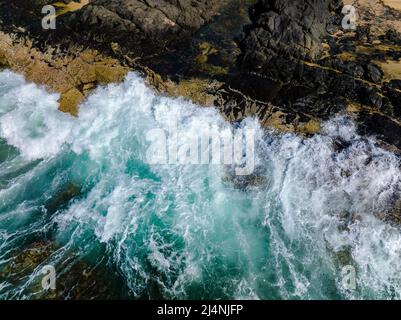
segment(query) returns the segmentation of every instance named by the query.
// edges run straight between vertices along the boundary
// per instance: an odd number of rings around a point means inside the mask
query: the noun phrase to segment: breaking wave
[[[44,265],[53,264],[58,273],[67,274],[73,264],[81,260],[92,267],[101,264],[107,277],[120,280],[124,285],[125,295],[132,298],[271,299],[322,299],[401,298],[401,233],[399,228],[379,219],[399,192],[401,178],[398,157],[378,147],[374,140],[358,136],[353,121],[345,116],[339,116],[325,123],[320,134],[308,137],[262,130],[254,118],[235,125],[228,124],[215,109],[197,106],[183,99],[175,99],[159,96],[147,87],[142,78],[132,73],[121,83],[98,88],[81,106],[79,117],[74,118],[57,110],[59,97],[9,71],[2,71],[0,78],[0,298],[29,299],[38,293],[31,287]],[[186,144],[194,135],[207,135],[211,127],[221,130],[240,130],[248,127],[256,132],[256,171],[250,178],[243,177],[241,181],[231,175],[226,166],[212,165],[151,165],[145,160],[149,144],[145,134],[155,128],[167,129],[176,122],[185,133],[179,140]],[[20,256],[22,248],[28,248],[31,243],[51,243],[52,251],[37,262],[30,274],[19,273],[17,265],[26,263]],[[342,270],[346,265],[356,269],[356,289],[344,288]]]

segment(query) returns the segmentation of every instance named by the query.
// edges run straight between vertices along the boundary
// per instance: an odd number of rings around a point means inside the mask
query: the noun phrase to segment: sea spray
[[[345,116],[338,116],[325,123],[320,134],[308,138],[261,129],[255,119],[246,119],[242,124],[233,126],[225,121],[215,109],[199,107],[183,99],[175,99],[159,96],[149,88],[138,75],[131,73],[123,83],[100,87],[81,105],[79,117],[75,118],[58,111],[57,96],[8,71],[0,72],[0,135],[2,139],[0,173],[0,298],[35,298],[31,284],[40,274],[40,266],[54,265],[57,273],[67,274],[72,261],[84,260],[87,265],[104,261],[111,277],[115,272],[122,277],[131,298],[192,298],[213,299],[236,298],[260,299],[401,298],[400,229],[375,217],[383,212],[399,193],[400,183],[399,160],[395,155],[376,146],[374,139],[358,137],[352,120]],[[167,130],[173,122],[185,130],[181,143],[188,143],[192,136],[206,134],[210,127],[226,130],[252,129],[255,133],[255,164],[258,183],[238,184],[225,165],[207,164],[151,164],[147,159],[149,144],[146,133],[155,129]],[[32,242],[49,241],[53,249],[35,267],[32,273],[19,276],[5,273],[14,258],[18,261],[18,253]],[[348,264],[356,269],[356,290],[343,288],[342,270]],[[341,148],[335,148],[336,141],[341,141]]]

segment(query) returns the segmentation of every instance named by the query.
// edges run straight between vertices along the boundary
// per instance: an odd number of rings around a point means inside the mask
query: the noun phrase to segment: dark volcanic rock
[[[366,68],[366,78],[375,83],[380,83],[382,80],[383,76],[383,72],[375,65],[371,63],[369,63]]]
[[[321,53],[322,45],[321,41],[322,37],[326,35],[326,26],[331,19],[330,18],[333,9],[337,8],[340,1],[334,0],[318,0],[310,1],[302,0],[298,1],[286,0],[261,0],[251,10],[252,25],[250,26],[246,36],[241,44],[243,51],[243,56],[241,62],[244,67],[256,71],[260,70],[265,73],[274,66],[279,67],[283,66],[285,71],[286,60],[290,57],[306,59],[314,59]]]
[[[364,13],[360,17],[364,22],[359,25],[355,31],[342,29],[341,23],[344,16],[341,12],[343,1],[333,0],[314,1],[260,0],[250,11],[252,23],[245,28],[245,35],[240,44],[242,52],[239,59],[243,79],[247,78],[246,74],[252,74],[252,83],[266,83],[266,78],[277,85],[265,87],[270,94],[236,81],[230,83],[231,88],[241,91],[243,95],[257,98],[265,103],[269,102],[280,108],[280,112],[285,112],[287,119],[311,119],[326,120],[340,112],[347,112],[350,105],[359,106],[359,111],[354,110],[360,131],[368,135],[374,135],[385,142],[401,149],[400,131],[400,97],[399,80],[388,81],[379,64],[388,60],[397,61],[401,56],[401,34],[384,24],[376,27],[375,13],[368,7],[357,7],[358,12]],[[385,13],[390,19],[397,20],[399,13],[386,9]],[[356,7],[361,4],[357,0]]]
[[[359,133],[362,135],[369,135],[373,133],[380,139],[393,146],[400,148],[401,144],[401,127],[399,122],[397,122],[389,117],[381,114],[376,113],[370,114],[366,112],[363,112],[358,115],[359,129]]]
[[[327,27],[333,20],[340,2],[335,0],[298,1],[280,0],[259,0],[250,10],[251,24],[244,29],[245,35],[239,43],[242,52],[238,61],[241,72],[236,76],[228,80],[230,90],[241,92],[245,96],[252,99],[251,104],[257,104],[253,109],[259,110],[258,115],[264,124],[271,125],[277,125],[277,117],[274,113],[280,112],[279,126],[285,126],[286,130],[291,127],[297,130],[317,119],[328,119],[330,115],[345,108],[344,98],[336,96],[335,91],[344,86],[343,81],[334,79],[329,68],[322,68],[318,69],[307,65],[306,61],[312,62],[321,56],[323,47],[322,40],[327,34]],[[231,101],[234,111],[240,105],[249,105],[249,102],[239,101],[238,97]],[[331,92],[331,103],[328,103],[327,98],[320,95],[321,92]],[[274,108],[270,107],[266,109],[260,102],[274,104]],[[313,125],[313,130],[306,129],[301,131],[314,132],[317,126]],[[350,73],[355,74],[355,68],[348,66]],[[246,115],[247,113],[237,111],[236,114]],[[362,68],[359,72],[363,75],[365,71]],[[347,82],[346,86],[354,85]],[[225,111],[230,114],[230,109]]]
[[[44,16],[41,12],[42,7],[50,2],[39,0],[30,1],[22,0],[11,1],[0,1],[0,26],[7,31],[12,31],[13,26],[21,27],[27,30],[31,37],[39,39],[38,43],[47,44],[61,43],[65,45],[74,44],[81,44],[85,46],[93,46],[103,49],[110,49],[110,45],[113,41],[136,55],[154,54],[180,41],[198,29],[215,14],[223,1],[217,0],[92,0],[81,9],[58,17],[56,30],[42,30],[41,20]]]

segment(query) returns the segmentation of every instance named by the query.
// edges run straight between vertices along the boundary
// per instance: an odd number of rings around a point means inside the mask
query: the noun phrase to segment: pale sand
[[[386,80],[401,79],[401,61],[393,61],[381,62],[377,61],[376,64],[378,64],[384,73],[384,79]]]
[[[76,11],[81,9],[85,6],[89,4],[90,1],[88,0],[80,0],[80,2],[76,2],[74,1],[70,2],[67,4],[60,2],[55,3],[52,5],[59,8],[59,9],[57,13],[57,16],[59,16],[63,14]]]
[[[382,0],[385,5],[394,9],[399,10],[401,11],[401,0]]]

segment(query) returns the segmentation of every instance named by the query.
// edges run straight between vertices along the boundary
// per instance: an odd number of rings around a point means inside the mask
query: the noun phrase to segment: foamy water
[[[401,178],[398,159],[394,155],[375,146],[374,140],[359,137],[351,120],[341,115],[324,124],[322,134],[307,138],[294,135],[263,131],[255,120],[248,119],[233,128],[213,108],[202,108],[182,99],[174,99],[157,96],[137,74],[129,74],[124,83],[97,89],[81,106],[79,118],[74,118],[58,111],[58,97],[8,71],[0,73],[0,194],[0,298],[26,298],[34,297],[30,284],[40,275],[42,265],[53,264],[60,273],[66,272],[72,260],[84,260],[88,264],[96,265],[100,260],[107,261],[106,267],[123,279],[128,296],[134,298],[204,298],[289,299],[401,298],[401,231],[377,219],[399,192]],[[251,129],[256,133],[256,151],[255,158],[259,183],[240,187],[222,165],[149,165],[146,156],[149,145],[146,134],[157,127],[166,130],[173,124],[178,124],[184,134],[180,140],[184,145],[195,135],[208,135],[211,127],[221,131]],[[36,267],[33,273],[20,278],[1,274],[20,250],[32,242],[45,240],[54,244],[54,251]],[[344,290],[341,273],[345,265],[354,266],[357,275],[356,290]],[[333,140],[343,140],[344,149],[337,151],[333,148]],[[61,196],[72,187],[77,191],[67,198]]]

